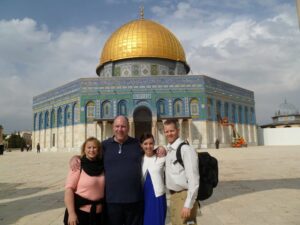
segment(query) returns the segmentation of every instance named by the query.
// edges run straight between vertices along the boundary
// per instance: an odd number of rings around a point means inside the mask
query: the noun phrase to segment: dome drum
[[[169,60],[156,59],[150,58],[138,58],[134,59],[121,60],[107,63],[101,67],[99,71],[97,72],[100,77],[107,77],[118,76],[122,77],[135,76],[140,76],[163,75],[187,75],[187,69],[182,62],[177,62]]]

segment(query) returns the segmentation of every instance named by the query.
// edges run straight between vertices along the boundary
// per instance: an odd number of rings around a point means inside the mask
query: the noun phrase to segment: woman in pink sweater
[[[81,170],[72,171],[70,168],[66,181],[65,188],[65,204],[67,208],[65,213],[64,222],[65,225],[104,225],[102,212],[104,200],[104,193],[105,181],[103,167],[102,151],[100,142],[95,137],[90,137],[83,143],[81,150]]]

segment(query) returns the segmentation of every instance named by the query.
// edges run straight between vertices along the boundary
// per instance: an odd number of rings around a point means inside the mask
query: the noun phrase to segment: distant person
[[[219,149],[219,143],[220,145],[219,139],[216,139],[215,144],[216,149]]]
[[[104,225],[103,218],[104,188],[105,188],[104,167],[102,156],[101,144],[96,138],[90,137],[83,143],[81,150],[81,170],[74,171],[70,169],[67,178],[65,186],[65,204],[67,208],[64,219],[64,225]]]
[[[157,157],[154,150],[154,138],[152,134],[144,133],[140,138],[140,143],[144,153],[142,169],[143,173],[143,181],[144,183],[143,187],[144,199],[144,220],[143,225],[165,225],[165,222],[167,207],[164,179],[165,165],[165,157]]]
[[[170,211],[171,223],[172,225],[193,224],[197,224],[196,217],[197,215],[198,205],[196,200],[198,192],[199,184],[199,176],[198,159],[196,151],[189,145],[183,145],[181,148],[181,154],[183,162],[184,168],[179,163],[175,163],[177,159],[176,155],[177,149],[180,144],[184,142],[179,136],[179,131],[178,124],[176,120],[166,120],[163,125],[164,127],[164,133],[166,137],[168,142],[167,149],[168,152],[166,158],[166,185],[170,192]]]
[[[40,153],[40,144],[38,142],[37,147],[37,153]]]

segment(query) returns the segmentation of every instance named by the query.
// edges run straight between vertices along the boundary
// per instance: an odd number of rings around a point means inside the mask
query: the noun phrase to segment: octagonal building
[[[104,45],[96,71],[98,77],[79,79],[41,94],[33,98],[33,147],[39,142],[43,151],[65,151],[78,150],[87,137],[96,136],[100,141],[112,136],[112,120],[118,115],[124,115],[129,118],[130,128],[130,135],[138,138],[143,132],[152,132],[158,144],[167,144],[163,132],[163,121],[170,118],[178,119],[181,137],[188,140],[196,149],[213,147],[217,138],[221,147],[227,147],[231,145],[233,133],[231,126],[223,126],[219,118],[227,118],[230,123],[234,124],[235,131],[245,139],[249,145],[257,145],[254,92],[204,75],[188,75],[190,68],[186,60],[184,49],[177,38],[165,27],[153,21],[142,18],[125,24],[115,31],[108,39]]]

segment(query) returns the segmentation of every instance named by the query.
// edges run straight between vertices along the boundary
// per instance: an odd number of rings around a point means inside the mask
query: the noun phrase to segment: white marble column
[[[47,148],[46,141],[46,129],[44,128],[43,136],[43,140],[44,144],[43,142],[44,148]]]
[[[133,119],[129,119],[129,136],[134,137],[135,137],[134,123]]]
[[[152,134],[154,137],[156,141],[158,141],[157,128],[157,120],[152,120],[152,131],[151,129]]]
[[[97,138],[98,134],[98,131],[97,126],[98,122],[96,120],[94,123],[95,135],[93,136]]]
[[[73,149],[74,145],[74,123],[72,123],[71,132],[71,146]],[[51,147],[51,144],[50,145]]]
[[[178,119],[179,127],[179,134],[180,138],[184,139],[183,138],[183,129],[182,122],[183,124],[183,119]]]
[[[166,121],[166,119],[163,119],[162,122],[163,128],[162,132],[163,136],[163,144],[166,145],[167,143],[166,137],[164,133],[164,124]]]
[[[193,143],[192,132],[192,119],[188,119],[188,131],[189,133],[188,138],[189,136],[188,140],[191,145]]]
[[[56,132],[55,143],[57,151],[59,147],[59,136],[58,138],[59,134],[59,129],[57,125],[56,130]]]
[[[102,140],[106,139],[107,133],[107,121],[104,121],[102,122],[103,126],[103,131]]]
[[[65,149],[66,145],[66,125],[64,125],[64,126],[63,130],[64,128],[63,135],[64,133],[63,142],[63,146]]]

